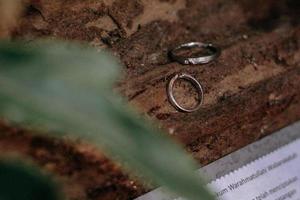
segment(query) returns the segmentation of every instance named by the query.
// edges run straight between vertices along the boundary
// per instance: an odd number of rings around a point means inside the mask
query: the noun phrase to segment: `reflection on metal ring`
[[[184,74],[178,74],[173,77],[170,81],[168,85],[167,90],[168,98],[170,102],[178,111],[191,113],[197,111],[201,106],[203,102],[204,96],[204,94],[202,86],[194,77],[188,74],[182,73]],[[175,82],[179,79],[183,79],[190,82],[196,88],[198,95],[199,99],[197,104],[195,107],[191,108],[185,108],[180,105],[179,104],[176,100],[173,93],[174,86]]]
[[[174,60],[182,64],[188,65],[189,64],[194,64],[192,65],[201,64],[206,64],[214,60],[220,56],[221,52],[221,50],[217,47],[212,44],[208,44],[199,42],[192,42],[188,43],[182,44],[170,51],[170,57]],[[211,53],[208,55],[204,55],[197,57],[186,57],[178,55],[178,52],[183,49],[190,49],[195,47],[197,47],[209,50]]]

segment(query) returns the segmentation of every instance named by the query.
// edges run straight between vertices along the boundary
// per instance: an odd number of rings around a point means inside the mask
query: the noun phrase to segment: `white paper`
[[[214,192],[218,200],[300,200],[300,139],[298,139],[254,161],[214,181],[207,185]],[[137,200],[185,200],[182,198],[176,198],[172,195],[166,192],[162,187],[136,199]]]
[[[287,145],[235,171],[209,184],[208,187],[215,191],[218,199],[221,200],[300,200],[300,139]]]

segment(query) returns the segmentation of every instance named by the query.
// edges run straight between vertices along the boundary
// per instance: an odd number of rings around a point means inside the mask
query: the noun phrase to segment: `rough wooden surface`
[[[88,42],[97,47],[111,49],[124,63],[124,78],[116,85],[116,89],[134,106],[144,115],[157,121],[159,126],[184,144],[186,148],[202,164],[206,164],[261,138],[280,128],[300,119],[300,31],[299,0],[262,1],[210,0],[205,1],[189,0],[76,0],[69,1],[54,0],[34,0],[28,7],[27,12],[12,36],[18,38],[34,39],[40,37],[55,37]],[[204,85],[205,97],[203,108],[192,114],[179,113],[167,102],[166,85],[171,75],[181,72],[191,73]],[[71,179],[72,175],[64,171],[59,174],[70,182],[77,183],[77,188],[73,190],[68,187],[67,193],[71,199],[130,199],[146,191],[138,186],[126,185],[111,180],[117,177],[129,183],[128,177],[117,172],[105,180],[111,183],[107,188],[104,183],[98,183],[93,196],[88,196],[92,182]],[[207,65],[183,66],[170,60],[167,55],[168,50],[178,44],[187,41],[196,41],[213,42],[222,48],[222,56],[216,61]],[[195,96],[192,86],[182,82],[176,86],[176,96],[181,103],[188,105],[195,103]],[[90,165],[89,174],[98,174],[96,165]],[[79,177],[85,175],[81,170],[73,169],[72,173]],[[14,143],[7,138],[0,137],[0,143]],[[46,160],[42,165],[46,166],[48,161],[54,165],[63,161]],[[108,161],[103,162],[96,155],[96,159],[103,165]],[[84,157],[89,154],[85,153],[79,154]],[[80,197],[75,197],[80,192]]]

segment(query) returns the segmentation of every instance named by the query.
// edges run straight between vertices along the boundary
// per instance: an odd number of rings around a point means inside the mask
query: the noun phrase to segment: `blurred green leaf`
[[[57,130],[74,134],[88,140],[104,149],[135,172],[138,172],[144,176],[151,179],[154,183],[165,186],[174,192],[192,200],[207,199],[213,199],[203,186],[203,182],[192,172],[196,167],[195,163],[179,146],[174,143],[165,135],[150,127],[132,111],[120,101],[120,97],[113,94],[112,89],[112,83],[119,68],[115,61],[104,53],[98,53],[90,49],[67,44],[28,45],[7,43],[0,45],[0,115],[17,122],[26,123],[51,130]]]
[[[57,200],[62,199],[58,193],[58,189],[56,185],[52,181],[50,178],[44,175],[36,168],[23,163],[24,162],[16,161],[0,160],[0,199],[3,200]]]
[[[101,89],[111,88],[111,86],[115,81],[119,71],[120,70],[119,65],[114,58],[107,53],[103,52],[99,53],[93,49],[83,45],[80,46],[68,43],[64,43],[63,45],[49,41],[42,41],[28,45],[25,42],[13,43],[4,42],[0,43],[0,62],[1,70],[5,70],[5,74],[7,78],[12,78],[17,79],[21,82],[30,83],[34,83],[31,87],[34,89],[38,90],[39,84],[36,83],[51,78],[51,82],[48,84],[56,84],[48,86],[53,88],[60,84],[64,84],[73,85],[74,88],[93,90],[94,93],[99,93]],[[63,83],[58,82],[63,80]],[[30,69],[27,68],[29,64]]]

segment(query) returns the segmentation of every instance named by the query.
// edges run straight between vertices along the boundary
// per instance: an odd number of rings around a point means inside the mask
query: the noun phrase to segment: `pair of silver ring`
[[[199,81],[197,80],[192,76],[188,74],[183,73],[181,74],[176,74],[169,82],[167,90],[168,98],[170,102],[178,111],[190,113],[199,110],[201,106],[203,103],[204,97],[204,93],[203,88]],[[171,49],[170,55],[172,59],[182,64],[194,64],[192,65],[201,64],[206,64],[216,59],[220,54],[220,49],[211,44],[207,44],[199,42],[191,42],[184,44],[180,45],[172,50]],[[182,79],[188,81],[196,88],[199,100],[195,106],[191,108],[185,108],[178,103],[173,93],[174,86],[175,82],[180,79]],[[190,49],[196,47],[203,48],[211,53],[208,54],[203,56],[195,57],[187,57],[181,56],[177,53],[183,49]]]

